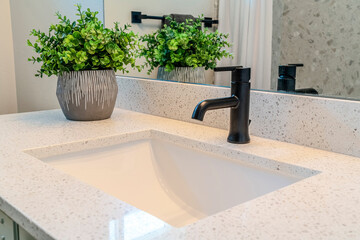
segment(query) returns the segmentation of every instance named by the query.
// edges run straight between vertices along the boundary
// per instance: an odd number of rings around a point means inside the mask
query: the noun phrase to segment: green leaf
[[[97,17],[98,12],[93,12],[89,9],[82,11],[80,5],[76,5],[78,20],[72,21],[59,13],[56,13],[59,23],[50,25],[48,33],[43,32],[34,29],[29,33],[36,38],[34,45],[27,39],[27,44],[36,52],[38,56],[27,59],[33,62],[37,62],[41,64],[40,68],[36,76],[42,77],[44,74],[49,76],[62,74],[62,72],[97,69],[109,69],[119,70],[125,72],[128,66],[138,69],[142,67],[136,65],[135,61],[138,56],[141,46],[138,40],[138,36],[129,30],[129,26],[125,25],[122,29],[116,22],[114,29],[105,28],[101,22]]]
[[[31,47],[33,47],[33,44],[29,41],[31,40],[27,40],[27,45]]]
[[[184,23],[179,23],[168,17],[170,24],[165,26],[153,33],[142,36],[141,41],[145,43],[144,47],[140,48],[140,56],[145,57],[146,61],[145,65],[150,67],[149,73],[158,66],[164,66],[166,71],[171,71],[176,67],[198,67],[200,66],[213,69],[216,65],[216,59],[220,59],[226,57],[231,57],[230,53],[224,50],[224,48],[229,47],[231,43],[227,42],[228,35],[217,32],[210,32],[206,29],[202,31],[201,24],[202,17],[199,17],[196,21],[188,20]]]

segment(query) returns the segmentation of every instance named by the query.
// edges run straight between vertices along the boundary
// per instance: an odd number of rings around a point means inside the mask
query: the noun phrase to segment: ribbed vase
[[[165,80],[169,80],[181,82],[200,83],[204,84],[205,82],[205,68],[203,67],[199,67],[195,68],[191,67],[176,67],[173,71],[169,72],[165,71],[165,67],[159,67],[157,77],[159,79]]]
[[[114,108],[116,100],[118,89],[116,81],[115,72],[112,70],[87,70],[85,71],[77,71],[65,72],[60,76],[58,78],[56,95],[62,110],[66,118],[70,120],[85,121],[103,120],[104,119],[110,118]]]

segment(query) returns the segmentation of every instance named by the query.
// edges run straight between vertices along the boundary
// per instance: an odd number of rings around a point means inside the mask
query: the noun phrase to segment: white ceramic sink
[[[305,177],[291,175],[283,172],[254,166],[210,153],[198,150],[191,143],[181,144],[163,140],[159,137],[148,136],[140,139],[74,152],[44,157],[41,160],[64,172],[69,174],[113,196],[155,216],[176,227],[180,227],[194,222],[205,217],[219,212],[296,182]]]

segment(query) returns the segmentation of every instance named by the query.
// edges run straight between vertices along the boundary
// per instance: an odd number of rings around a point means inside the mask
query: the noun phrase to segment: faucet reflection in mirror
[[[277,90],[280,91],[284,91],[286,92],[297,93],[316,94],[317,96],[318,92],[313,88],[308,88],[296,89],[296,71],[297,67],[302,67],[305,65],[303,64],[289,64],[287,65],[283,65],[279,66],[279,74]]]
[[[232,74],[231,79],[231,97],[214,99],[210,99],[201,101],[195,108],[193,113],[192,118],[202,121],[206,112],[206,111],[224,108],[231,108],[230,113],[230,126],[229,135],[227,141],[231,143],[241,144],[250,143],[249,130],[249,116],[250,94],[250,82],[251,68],[233,67],[219,67],[214,69],[214,71],[231,71]]]

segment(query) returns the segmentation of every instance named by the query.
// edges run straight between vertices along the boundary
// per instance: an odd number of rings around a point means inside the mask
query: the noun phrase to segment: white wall
[[[139,11],[145,14],[155,16],[160,16],[172,14],[190,14],[196,17],[202,14],[206,17],[213,17],[214,11],[214,0],[183,0],[181,1],[175,0],[104,0],[105,10],[105,23],[107,28],[112,28],[114,22],[119,22],[121,26],[127,23],[131,25],[131,11]],[[160,28],[161,24],[161,20],[143,20],[143,24],[132,24],[132,30],[140,35],[150,33]],[[156,78],[157,71],[153,71],[151,75],[147,75],[147,70],[144,70],[140,73],[131,70],[130,73],[125,75],[150,78]],[[212,71],[208,72],[207,77],[208,79],[208,74],[212,75]],[[123,75],[120,71],[118,74]]]
[[[99,11],[99,19],[103,19],[103,0],[37,0],[33,1],[25,0],[10,0],[12,25],[13,29],[14,49],[16,77],[16,83],[18,107],[19,112],[42,110],[59,108],[55,93],[56,93],[56,82],[57,78],[54,76],[50,78],[47,77],[39,78],[34,77],[36,70],[41,66],[27,61],[27,59],[36,54],[31,48],[27,46],[27,39],[31,39],[28,35],[33,28],[43,31],[47,31],[51,23],[57,23],[57,19],[54,13],[57,11],[75,20],[75,15],[76,9],[74,5],[79,2],[84,9],[89,8],[93,11]]]
[[[9,0],[0,0],[0,27],[1,31],[0,44],[0,114],[14,113],[17,112],[16,86],[15,78],[14,55],[13,40],[12,35],[11,24],[10,5]]]

